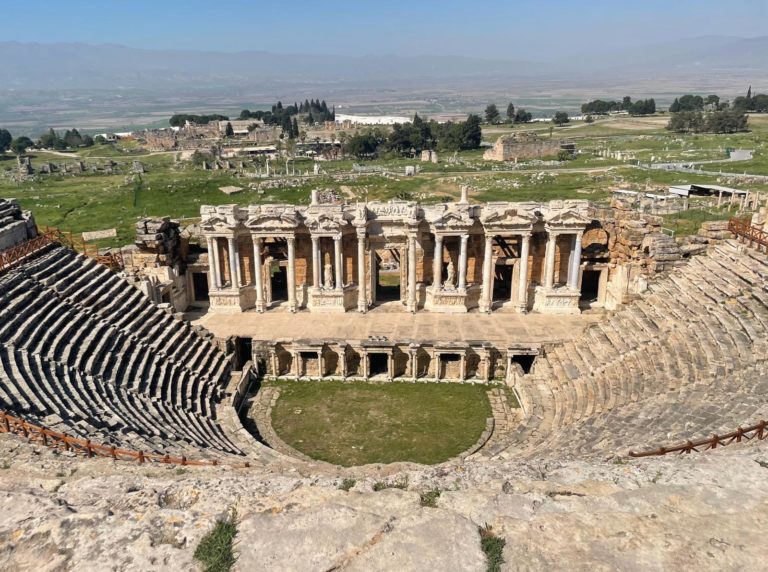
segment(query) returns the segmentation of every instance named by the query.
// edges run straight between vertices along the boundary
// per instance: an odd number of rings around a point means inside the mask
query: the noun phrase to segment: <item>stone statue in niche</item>
[[[324,283],[323,285],[325,289],[334,289],[334,283],[332,266],[329,262],[324,265]]]
[[[455,290],[455,269],[452,261],[449,261],[447,267],[447,276],[445,282],[445,290]]]

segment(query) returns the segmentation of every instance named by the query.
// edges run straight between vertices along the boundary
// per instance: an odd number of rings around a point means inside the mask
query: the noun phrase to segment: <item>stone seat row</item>
[[[0,373],[0,397],[18,413],[44,420],[53,416],[59,419],[58,425],[70,427],[69,432],[96,440],[99,433],[105,441],[114,441],[122,446],[140,446],[146,449],[151,444],[164,444],[156,452],[175,447],[180,443],[195,448],[201,448],[228,453],[238,452],[212,420],[156,400],[149,399],[91,376],[85,376],[76,370],[4,345],[0,350],[0,361],[3,367]],[[129,438],[121,439],[126,434]]]
[[[537,360],[530,374],[522,378],[517,389],[526,410],[526,420],[508,435],[506,441],[509,451],[541,451],[548,435],[567,432],[576,426],[594,427],[593,419],[627,407],[642,409],[642,403],[669,400],[675,403],[682,394],[713,390],[738,393],[768,358],[766,351],[768,309],[764,276],[768,276],[767,262],[725,244],[710,250],[709,256],[699,257],[653,284],[640,300],[617,312],[608,319],[589,328],[581,339],[544,349],[546,354]]]
[[[0,333],[0,342],[43,355],[52,360],[105,379],[151,397],[159,397],[165,401],[204,414],[211,413],[210,403],[216,385],[192,373],[171,360],[165,359],[140,339],[136,340],[110,324],[72,306],[49,291],[39,289],[37,283],[21,278],[19,286],[25,291],[21,298],[29,301],[11,315],[4,318]],[[0,292],[0,300],[7,299]]]
[[[723,434],[758,422],[768,416],[768,404],[765,397],[768,392],[768,378],[764,363],[746,369],[739,375],[709,386],[693,385],[671,395],[654,395],[590,417],[581,422],[552,431],[530,448],[522,452],[516,452],[514,456],[539,457],[543,454],[551,458],[599,456],[609,453],[624,455],[630,450],[641,451],[661,445],[675,445],[690,440],[704,438],[714,433]],[[502,458],[513,456],[508,449],[498,454]]]
[[[2,355],[0,374],[0,397],[3,407],[73,434],[126,447],[138,447],[146,450],[167,451],[201,448],[216,454],[239,453],[217,423],[215,406],[229,377],[229,363],[221,351],[184,323],[152,304],[138,291],[105,268],[65,249],[56,247],[44,251],[28,262],[0,275],[0,351]]]
[[[145,339],[149,344],[190,369],[213,379],[219,379],[226,371],[226,359],[206,340],[195,334],[188,323],[175,319],[152,303],[137,290],[108,269],[92,260],[62,248],[56,248],[24,266],[23,270],[26,275],[66,299],[88,311],[97,313],[109,323]],[[190,354],[196,358],[189,361]]]

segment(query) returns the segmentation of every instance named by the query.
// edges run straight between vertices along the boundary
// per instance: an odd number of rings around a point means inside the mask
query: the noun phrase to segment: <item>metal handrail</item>
[[[768,421],[762,420],[758,423],[746,428],[739,427],[735,431],[722,435],[712,434],[710,437],[693,441],[689,440],[684,443],[670,447],[660,447],[656,449],[640,452],[629,451],[628,456],[637,458],[643,457],[664,455],[670,453],[688,454],[717,448],[719,446],[724,446],[729,445],[735,442],[740,443],[744,440],[751,440],[755,438],[762,440],[768,436]]]

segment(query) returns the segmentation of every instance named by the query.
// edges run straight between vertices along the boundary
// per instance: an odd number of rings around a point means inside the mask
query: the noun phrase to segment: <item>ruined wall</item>
[[[563,149],[563,144],[560,140],[550,139],[541,139],[536,134],[530,133],[515,133],[515,134],[499,137],[492,148],[486,151],[483,156],[484,160],[501,161],[512,161],[538,158],[556,155],[559,151]]]
[[[594,208],[592,214],[593,218],[600,221],[603,230],[608,233],[609,273],[606,303],[606,308],[613,309],[628,302],[647,287],[647,281],[657,273],[667,271],[684,263],[680,247],[672,237],[663,233],[661,227],[662,219],[656,216],[640,213],[632,209],[630,204],[620,199],[613,199],[609,208]]]
[[[0,251],[4,250],[18,244],[35,237],[37,235],[36,224],[31,212],[22,210],[16,199],[4,199],[0,198]]]

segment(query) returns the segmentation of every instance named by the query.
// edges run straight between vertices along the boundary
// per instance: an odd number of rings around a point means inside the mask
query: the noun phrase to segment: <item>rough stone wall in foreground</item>
[[[503,570],[761,570],[768,555],[764,534],[768,513],[768,483],[764,466],[768,459],[764,444],[740,446],[692,456],[616,462],[564,462],[500,464],[495,466],[469,461],[451,468],[393,469],[389,477],[374,466],[311,478],[279,468],[238,473],[225,468],[191,469],[181,474],[173,467],[140,467],[101,460],[81,462],[29,447],[14,436],[0,434],[0,463],[7,467],[0,482],[0,567],[5,570],[195,570],[193,553],[202,536],[234,506],[239,516],[235,570],[486,570],[477,527],[489,524],[506,542]],[[402,480],[408,478],[408,490],[372,491],[373,482]],[[420,506],[420,491],[441,489],[436,509]],[[350,493],[337,489],[346,474],[357,480]]]

